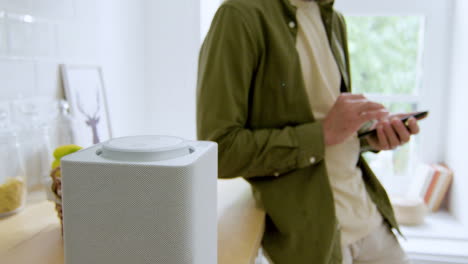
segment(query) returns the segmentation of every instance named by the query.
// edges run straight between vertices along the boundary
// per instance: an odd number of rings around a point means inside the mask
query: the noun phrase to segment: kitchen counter
[[[45,200],[43,196],[38,193],[32,195],[27,207],[20,213],[0,220],[0,262],[6,264],[63,264],[63,252],[62,239],[59,220],[55,211],[53,203]],[[249,264],[254,263],[260,243],[264,227],[264,212],[255,206],[250,187],[243,179],[218,180],[218,264]]]

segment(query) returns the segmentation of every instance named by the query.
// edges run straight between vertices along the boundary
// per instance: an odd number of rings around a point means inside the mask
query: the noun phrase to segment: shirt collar
[[[334,3],[334,0],[312,0],[315,1],[319,6],[324,7],[332,7]],[[292,6],[296,7],[301,3],[299,2],[304,2],[304,0],[285,0],[288,1]]]
[[[298,7],[309,4],[310,2],[314,2],[316,1],[311,1],[295,0],[289,0],[290,4],[295,7],[297,8]]]

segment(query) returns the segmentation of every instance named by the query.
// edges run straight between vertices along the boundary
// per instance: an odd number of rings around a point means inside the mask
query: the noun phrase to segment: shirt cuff
[[[374,153],[377,153],[381,151],[377,150],[376,150],[371,147],[366,137],[362,137],[364,138],[360,138],[360,149],[361,153],[365,152],[370,151]]]
[[[299,152],[297,156],[297,167],[302,168],[313,165],[320,162],[324,159],[325,151],[325,147],[323,130],[322,121],[315,121],[317,122],[308,123],[301,125],[297,126],[296,129],[297,136],[299,147]]]

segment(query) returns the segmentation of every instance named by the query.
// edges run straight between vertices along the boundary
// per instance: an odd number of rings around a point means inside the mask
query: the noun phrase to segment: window
[[[452,51],[453,17],[453,1],[423,0],[405,1],[363,0],[345,1],[335,2],[335,8],[343,12],[347,22],[354,91],[366,94],[370,99],[384,103],[391,111],[402,112],[418,110],[430,110],[429,118],[421,122],[421,133],[406,146],[392,152],[385,152],[377,155],[369,154],[367,158],[391,195],[405,193],[412,176],[415,162],[420,161],[427,163],[444,162],[454,151],[445,147],[448,143],[447,134],[454,134],[447,130],[448,124],[446,117],[454,114],[446,112],[454,98],[449,96],[452,82],[451,61],[460,51]],[[453,188],[448,211],[434,214],[428,217],[424,225],[416,227],[402,227],[409,240],[403,245],[412,258],[423,256],[426,260],[450,253],[443,253],[444,247],[431,247],[431,251],[426,250],[428,245],[460,243],[468,241],[468,225],[464,203],[468,197],[468,192],[460,192],[457,188]],[[463,171],[459,171],[458,180],[463,180]],[[465,46],[454,45],[459,49]],[[465,12],[459,11],[459,15]]]
[[[421,122],[421,134],[413,139],[409,144],[394,151],[367,155],[367,159],[391,195],[400,195],[406,193],[416,162],[436,163],[444,160],[444,138],[441,126],[445,122],[443,116],[446,93],[443,88],[448,86],[449,46],[450,28],[448,22],[450,7],[450,2],[433,0],[426,1],[418,0],[411,1],[397,0],[392,1],[374,0],[356,0],[352,1],[336,1],[335,8],[344,13],[347,22],[353,87],[353,92],[365,94],[369,99],[383,103],[393,112],[409,112],[417,110],[430,110],[429,118]]]
[[[455,121],[447,122],[448,117],[457,116],[457,112],[465,108],[462,101],[456,100],[466,83],[466,64],[460,63],[466,60],[465,48],[467,39],[463,35],[466,23],[465,14],[468,6],[464,1],[416,0],[409,1],[401,0],[388,1],[380,0],[355,0],[351,1],[337,0],[334,7],[343,12],[347,20],[354,91],[365,93],[370,99],[384,103],[393,111],[404,112],[418,109],[430,111],[429,118],[421,122],[421,133],[408,145],[395,151],[374,155],[370,154],[367,158],[390,193],[400,194],[405,192],[411,177],[414,163],[419,160],[426,163],[451,162],[458,185],[453,187],[447,212],[439,212],[427,217],[424,225],[415,227],[401,227],[408,240],[401,243],[415,263],[466,263],[466,254],[461,257],[461,248],[466,247],[468,239],[468,211],[465,206],[468,194],[463,188],[467,166],[463,165],[467,142],[464,138],[463,129],[456,125],[461,115]],[[458,136],[455,140],[448,139],[447,135]],[[452,39],[459,42],[452,46]],[[455,91],[457,96],[451,95]]]
[[[419,98],[421,79],[421,57],[423,49],[424,16],[350,16],[346,18],[348,30],[348,40],[351,63],[351,71],[354,93],[365,93],[369,99],[383,103],[393,113],[402,113],[416,111],[419,107]],[[410,141],[410,143],[391,152],[382,152],[378,154],[368,153],[366,157],[375,172],[387,189],[390,195],[403,195],[407,192],[408,180],[414,172],[414,165],[417,161],[417,138]]]
[[[356,92],[361,92],[374,94],[397,95],[417,95],[419,86],[421,54],[423,46],[421,41],[424,27],[424,16],[350,16],[346,18],[349,38],[349,48],[351,56],[352,73],[354,88]]]

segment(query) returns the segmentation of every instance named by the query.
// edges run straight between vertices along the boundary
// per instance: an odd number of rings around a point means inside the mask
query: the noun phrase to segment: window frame
[[[421,160],[428,163],[432,163],[441,162],[445,155],[445,140],[443,128],[448,123],[443,114],[446,108],[447,95],[441,87],[449,87],[449,74],[451,38],[450,17],[452,10],[452,5],[451,1],[430,0],[414,0],[410,1],[400,0],[389,1],[381,0],[360,0],[346,1],[342,0],[335,3],[335,8],[341,12],[346,16],[389,16],[420,15],[425,17],[425,31],[423,37],[424,49],[422,57],[422,73],[418,101],[420,110],[430,110],[430,117],[420,124],[421,128],[420,139],[422,143],[420,147]],[[426,142],[431,142],[431,144],[423,144]],[[371,99],[377,97],[371,95]],[[402,95],[400,98],[409,96]],[[378,96],[381,98],[389,96]]]
[[[454,35],[453,22],[453,17],[455,13],[453,0],[448,1],[432,0],[414,0],[410,1],[400,0],[389,1],[379,0],[358,0],[348,1],[342,0],[335,2],[335,8],[347,16],[390,16],[421,15],[425,17],[423,41],[424,47],[422,58],[422,72],[420,88],[418,95],[391,95],[371,94],[367,95],[371,99],[383,102],[417,102],[421,110],[430,110],[429,118],[420,123],[421,128],[419,152],[421,161],[428,163],[446,162],[446,157],[454,151],[447,148],[447,127],[449,127],[449,118],[445,118],[450,108],[452,92],[449,87],[453,86],[452,81],[452,60],[455,56],[452,52],[453,47],[461,48],[453,43]],[[468,243],[468,237],[459,238],[452,230],[447,230],[447,236],[442,238],[430,233],[434,231],[440,232],[441,224],[435,227],[427,224],[423,227],[406,227],[402,229],[411,231],[408,236],[410,240],[407,244],[413,244],[411,250],[417,249],[418,239],[431,239],[431,241],[460,241],[460,243]],[[437,222],[459,224],[464,227],[465,232],[468,228],[468,219],[461,219],[457,217],[460,213],[460,207],[449,205],[449,212],[441,212],[433,216],[428,216],[431,223],[437,225]],[[468,191],[451,199],[464,200],[468,200]],[[445,215],[446,219],[440,219],[440,214]],[[423,254],[425,253],[416,251],[410,253]],[[437,251],[431,253],[438,255]]]

